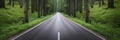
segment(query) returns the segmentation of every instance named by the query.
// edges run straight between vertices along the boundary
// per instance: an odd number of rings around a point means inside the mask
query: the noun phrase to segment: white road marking
[[[60,40],[60,32],[58,32],[58,40]]]

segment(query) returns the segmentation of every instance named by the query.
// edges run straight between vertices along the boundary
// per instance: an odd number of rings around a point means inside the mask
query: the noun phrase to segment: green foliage
[[[49,18],[50,17],[52,16],[48,16],[46,17],[38,18],[33,20],[30,22],[26,24],[19,23],[8,25],[6,26],[8,27],[5,27],[3,26],[0,33],[1,37],[0,35],[0,40],[5,40],[14,35],[15,35],[15,34],[28,29],[43,21]]]
[[[103,24],[94,22],[90,24],[85,22],[86,21],[81,20],[77,18],[71,17],[67,15],[66,14],[67,17],[81,25],[83,25],[83,26],[88,28],[102,35],[108,40],[119,40],[120,39],[120,35],[119,37],[120,33],[118,32],[120,32],[120,28],[117,28],[109,24]]]
[[[3,24],[10,24],[20,21],[23,16],[23,10],[17,7],[19,7],[17,4],[16,7],[12,8],[11,6],[7,6],[7,9],[0,9],[0,23],[1,25],[0,26],[3,26]],[[16,10],[17,10],[17,11],[16,12]]]
[[[64,10],[65,12],[66,3],[65,5],[66,1],[66,0],[49,0],[48,8],[49,6],[54,12]],[[58,1],[58,3],[56,2]]]
[[[107,6],[107,2],[106,4],[101,6],[102,7],[99,7],[98,2],[95,2],[94,8],[90,8],[90,17],[92,22],[94,22],[104,24],[109,24],[113,26],[118,27],[120,26],[120,10],[119,12],[120,8],[120,5],[119,0],[115,0],[115,8],[111,9],[108,9]],[[86,19],[85,18],[85,11],[84,13],[80,13],[78,11],[76,15],[78,16],[76,17],[82,20]],[[106,2],[106,1],[105,0],[105,2]]]
[[[91,18],[91,20],[97,22],[101,23],[99,22],[106,24],[106,23],[111,24],[114,26],[119,26],[120,24],[120,10],[119,12],[120,8],[120,7],[119,3],[120,5],[119,0],[116,0],[115,3],[115,7],[117,8],[111,9],[107,9],[107,4],[103,5],[102,7],[98,7],[97,3],[95,6],[94,4],[94,8],[91,8],[91,14],[90,12]]]
[[[28,29],[43,21],[51,17],[53,15],[49,15],[45,17],[43,16],[40,18],[37,17],[37,13],[30,13],[29,11],[29,20],[30,22],[26,24],[23,24],[22,20],[23,21],[24,12],[23,9],[19,8],[19,5],[15,5],[15,7],[7,6],[5,7],[8,9],[0,9],[0,40],[6,40],[10,37],[16,34]]]
[[[90,12],[91,24],[89,23],[85,23],[85,19],[84,21],[85,17],[85,13],[80,13],[78,11],[76,15],[78,16],[75,18],[67,16],[68,17],[74,21],[92,30],[104,36],[106,39],[111,40],[120,40],[120,35],[119,37],[120,33],[119,34],[120,30],[120,10],[119,12],[120,8],[120,1],[119,0],[115,0],[115,8],[112,9],[108,9],[107,6],[107,1],[105,1],[106,4],[101,6],[100,8],[97,1],[96,4],[95,2],[94,8],[90,8]]]

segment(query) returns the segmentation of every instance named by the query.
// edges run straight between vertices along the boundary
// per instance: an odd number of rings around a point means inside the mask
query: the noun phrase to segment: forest
[[[49,19],[58,13],[55,12],[60,12],[62,15],[75,22],[93,31],[97,33],[103,37],[107,40],[120,40],[120,10],[119,12],[120,8],[120,0],[0,0],[0,40],[8,40],[12,38],[10,37],[12,37],[31,28],[32,28],[38,24],[44,22],[44,21]]]

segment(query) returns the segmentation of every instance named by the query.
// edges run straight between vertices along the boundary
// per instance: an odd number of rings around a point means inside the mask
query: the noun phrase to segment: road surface
[[[37,27],[30,31],[16,38],[15,40],[102,40],[102,39],[98,37],[95,35],[94,35],[86,30],[82,28],[78,25],[72,22],[70,22],[72,21],[62,15],[58,12],[57,12],[55,16],[52,17],[48,20],[41,24]]]

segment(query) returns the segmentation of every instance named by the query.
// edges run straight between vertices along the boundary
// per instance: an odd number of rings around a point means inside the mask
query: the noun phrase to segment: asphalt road
[[[98,37],[95,35],[94,35],[86,30],[82,28],[78,25],[72,22],[70,22],[72,21],[62,15],[58,12],[57,12],[55,16],[51,17],[50,19],[39,25],[39,26],[28,32],[15,39],[16,40],[102,40],[102,39]]]

